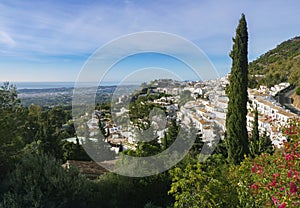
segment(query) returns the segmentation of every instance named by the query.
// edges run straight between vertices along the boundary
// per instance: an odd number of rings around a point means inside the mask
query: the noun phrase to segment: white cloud
[[[18,41],[18,51],[43,53],[56,55],[89,53],[106,42],[124,34],[146,30],[164,31],[181,35],[204,46],[204,50],[214,54],[229,53],[231,42],[222,44],[234,35],[235,29],[240,13],[245,12],[250,28],[253,52],[258,53],[263,50],[264,45],[258,44],[254,41],[261,43],[265,39],[267,47],[279,39],[292,35],[290,34],[297,31],[288,32],[289,28],[299,26],[299,15],[297,11],[297,1],[260,1],[245,2],[235,1],[152,1],[146,2],[135,1],[115,2],[77,3],[59,1],[55,3],[44,1],[39,3],[26,1],[15,1],[18,3],[1,5],[0,21],[12,34],[15,39],[3,39],[11,45]],[[266,34],[280,36],[281,38],[272,37],[266,38]]]
[[[0,31],[0,45],[1,43],[7,46],[12,47],[16,45],[16,43],[11,36],[7,33],[3,31]]]
[[[274,47],[282,41],[299,34],[300,21],[300,14],[298,10],[300,4],[299,0],[290,0],[286,1],[276,0],[230,1],[222,0],[218,1],[204,0],[189,1],[183,0],[166,0],[140,1],[136,0],[112,1],[91,1],[85,0],[70,1],[48,0],[42,1],[2,0],[0,4],[0,51],[3,60],[7,56],[23,60],[27,59],[38,62],[43,61],[47,63],[47,56],[53,57],[68,56],[72,55],[84,57],[92,53],[95,49],[120,36],[130,33],[150,30],[167,32],[177,34],[192,41],[197,45],[210,57],[219,57],[224,60],[223,68],[221,61],[217,63],[220,69],[228,68],[229,59],[228,55],[232,46],[232,39],[242,11],[246,14],[249,28],[249,56],[251,60]],[[16,62],[12,59],[12,65]],[[59,64],[57,68],[62,68]]]

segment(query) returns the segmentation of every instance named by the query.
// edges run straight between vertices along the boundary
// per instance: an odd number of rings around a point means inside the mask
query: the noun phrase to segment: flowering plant
[[[273,154],[262,153],[262,154],[254,158],[246,157],[244,161],[238,166],[232,166],[229,175],[230,181],[235,187],[238,195],[239,205],[238,207],[276,207],[280,208],[289,207],[300,207],[300,129],[300,119],[295,119],[290,121],[288,125],[282,127],[283,136],[288,140],[283,143],[282,148],[277,148]]]
[[[290,122],[287,126],[283,128],[283,131],[288,140],[284,142],[283,147],[279,149],[272,155],[264,154],[254,159],[251,165],[251,183],[249,186],[251,192],[254,199],[264,203],[268,206],[273,206],[281,208],[288,207],[300,207],[300,153],[300,121],[295,119]]]

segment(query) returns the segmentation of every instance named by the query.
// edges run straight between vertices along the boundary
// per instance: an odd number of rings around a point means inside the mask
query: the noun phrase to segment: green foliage
[[[260,137],[259,137],[258,120],[258,113],[257,106],[254,112],[254,120],[252,124],[252,135],[250,139],[249,146],[250,153],[252,157],[259,154],[259,141]]]
[[[283,128],[283,132],[290,142],[285,142],[283,147],[271,155],[267,153],[256,155],[254,159],[250,157],[245,158],[239,165],[231,165],[230,167],[224,163],[225,159],[219,155],[215,154],[204,163],[189,164],[180,168],[178,167],[170,171],[172,178],[172,185],[169,193],[174,195],[176,201],[173,207],[237,207],[242,208],[265,207],[299,207],[300,179],[299,175],[300,171],[300,123],[299,119],[290,122],[287,126]],[[262,149],[262,145],[258,147]]]
[[[25,129],[23,123],[24,110],[17,96],[16,87],[8,83],[4,83],[4,84],[0,89],[0,150],[0,178],[4,177],[5,174],[12,168],[14,163],[18,161],[20,157],[19,153],[24,146],[24,142],[22,136]]]
[[[69,142],[67,141],[63,142],[62,147],[63,155],[63,159],[64,161],[69,160],[89,161],[91,160],[91,159],[85,151],[82,146],[82,145],[79,144],[78,138],[77,137],[77,142],[75,145],[73,142]]]
[[[300,85],[300,50],[299,46],[300,42],[300,37],[295,37],[280,44],[275,48],[262,55],[258,59],[254,61],[249,64],[249,75],[250,73],[249,80],[250,78],[249,86],[253,88],[257,86],[258,84],[262,85],[266,85],[269,87],[282,82],[288,81],[295,85]],[[255,75],[264,75],[260,77],[255,77]]]
[[[226,176],[229,170],[227,165],[223,163],[224,159],[219,155],[214,155],[204,164],[199,163],[193,164],[188,164],[183,168],[177,167],[169,171],[172,177],[172,184],[169,193],[175,197],[174,208],[187,207],[205,207],[209,208],[222,207],[235,207],[237,203],[236,193],[232,185]]]
[[[295,92],[297,95],[300,95],[300,87],[298,87]]]
[[[144,207],[145,208],[162,208],[160,207],[155,205],[151,202],[147,203]]]
[[[274,150],[274,148],[271,140],[269,134],[268,136],[266,130],[260,138],[259,147],[259,152],[260,154],[263,153],[273,154]]]
[[[253,159],[247,159],[242,162],[240,166],[237,166],[231,169],[232,178],[235,182],[239,197],[242,207],[299,207],[300,181],[299,175],[300,169],[300,120],[292,120],[283,130],[285,136],[289,137],[290,142],[285,142],[282,148],[277,150],[273,155],[267,154],[262,154]]]
[[[248,140],[248,135],[246,125],[247,106],[248,96],[247,90],[248,80],[248,39],[247,24],[243,13],[238,26],[236,30],[236,37],[233,39],[234,43],[230,56],[232,59],[232,64],[231,73],[229,79],[230,83],[226,90],[229,98],[226,120],[226,143],[228,154],[228,159],[230,163],[234,164],[238,164],[244,159],[244,155],[249,153]]]
[[[254,157],[263,153],[267,153],[272,154],[273,152],[273,145],[269,135],[268,137],[266,130],[262,135],[259,134],[258,123],[258,115],[257,106],[254,112],[254,117],[252,133],[251,137],[249,139],[249,146],[250,154],[254,159]]]
[[[256,202],[249,187],[253,181],[251,174],[250,169],[252,163],[252,159],[248,158],[246,158],[241,164],[237,166],[233,165],[230,168],[229,174],[228,177],[234,187],[234,190],[236,190],[237,198],[238,198],[238,202],[235,207],[243,208],[264,207],[262,206],[257,206],[260,205],[259,202]]]
[[[171,182],[168,175],[164,173],[154,176],[142,178],[132,178],[118,175],[111,173],[109,173],[102,176],[98,180],[93,183],[94,188],[93,192],[89,194],[89,205],[92,207],[113,207],[111,208],[119,207],[126,208],[150,206],[150,202],[154,207],[154,204],[160,207],[166,207],[173,203],[173,198],[167,194]]]
[[[149,119],[148,117],[152,109],[157,108],[163,110],[165,113],[165,108],[160,105],[153,103],[152,101],[159,98],[163,97],[165,94],[162,93],[156,94],[147,93],[148,89],[144,87],[143,91],[148,94],[141,94],[137,92],[133,99],[132,100],[129,105],[129,110],[130,120],[135,124],[139,124],[140,128],[145,129],[147,128],[142,124],[138,121],[145,121],[149,123]]]
[[[27,145],[25,152],[30,152],[29,147],[37,147],[37,149],[31,152],[48,153],[59,159],[63,159],[63,155],[61,143],[62,139],[74,136],[75,132],[74,125],[68,122],[71,118],[71,108],[59,106],[51,108],[42,108],[35,105],[31,105],[27,108],[24,108],[21,104],[20,99],[18,99],[16,87],[6,82],[0,89],[0,149],[1,147],[0,156],[0,170],[1,174],[0,178],[4,176],[6,172],[10,170],[14,165],[22,156],[23,152],[22,148]]]
[[[16,87],[17,86],[11,85],[7,82],[5,82],[0,88],[0,112],[5,111],[3,110],[8,110],[12,111],[13,110],[17,110],[20,105],[21,105],[20,100],[17,95],[17,92]]]
[[[41,142],[42,149],[44,153],[53,155],[56,159],[63,159],[62,140],[71,137],[75,136],[75,130],[73,122],[69,122],[71,114],[70,109],[66,110],[63,106],[57,106],[52,108],[43,110],[37,106],[30,106],[28,116],[29,114],[28,121],[28,132],[31,140],[35,141],[40,140]]]
[[[65,170],[60,165],[54,158],[44,155],[26,155],[20,164],[18,164],[15,170],[9,177],[9,191],[3,195],[2,207],[82,207],[85,205],[84,194],[86,187],[85,179],[79,175],[78,171],[72,168]]]
[[[178,125],[177,124],[176,119],[171,119],[170,124],[169,124],[167,132],[165,132],[165,134],[163,138],[162,139],[162,149],[164,150],[171,146],[176,139],[178,135],[179,130],[180,130]]]

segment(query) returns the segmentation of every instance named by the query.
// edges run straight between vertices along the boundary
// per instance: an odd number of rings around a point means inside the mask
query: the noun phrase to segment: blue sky
[[[98,48],[110,41],[126,34],[143,31],[160,31],[177,34],[191,41],[204,51],[211,60],[219,73],[223,75],[229,72],[231,61],[228,55],[232,46],[232,39],[241,13],[245,13],[248,22],[249,34],[249,60],[252,60],[287,39],[300,35],[300,0],[253,0],[249,1],[231,0],[200,0],[191,1],[181,0],[127,0],[123,1],[105,0],[98,1],[94,0],[66,0],[62,1],[56,0],[32,1],[14,0],[0,0],[0,81],[75,81],[83,65],[90,55]],[[112,81],[119,81],[122,73],[116,73]],[[132,66],[128,61],[124,61],[121,69]],[[139,56],[140,61],[147,61],[148,57]],[[162,62],[159,57],[156,62]]]

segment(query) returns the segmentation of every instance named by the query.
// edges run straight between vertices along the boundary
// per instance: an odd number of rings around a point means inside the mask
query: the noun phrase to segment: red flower
[[[294,183],[290,183],[290,192],[291,194],[296,193],[297,193],[297,187]]]
[[[295,171],[294,173],[294,177],[297,179],[299,179],[299,176],[298,171]]]
[[[259,165],[258,167],[259,169],[255,172],[258,174],[262,174],[262,166]]]
[[[251,191],[252,190],[254,194],[257,194],[258,192],[258,185],[254,184],[253,184],[251,185],[250,186]]]
[[[285,160],[290,161],[288,160],[293,160],[294,158],[295,157],[291,154],[286,154],[285,156]]]
[[[272,185],[275,189],[276,187],[276,180],[275,180],[271,182],[271,187]]]
[[[287,204],[285,202],[278,207],[279,208],[285,208]]]
[[[253,184],[249,187],[252,189],[257,189],[259,187],[255,184]]]
[[[256,169],[256,167],[254,165],[251,169],[251,172],[254,173],[255,173]]]
[[[278,177],[280,177],[280,173],[274,173],[276,174],[272,174],[272,178],[274,179]]]
[[[289,170],[287,174],[289,179],[290,177],[291,179],[292,174],[291,170],[290,172]]]
[[[251,169],[251,172],[254,173],[258,174],[262,174],[262,166],[258,165],[255,164]]]
[[[277,185],[276,184],[277,181],[275,180],[271,182],[266,185],[266,186],[269,190],[273,190],[270,188],[272,187],[276,188]]]

